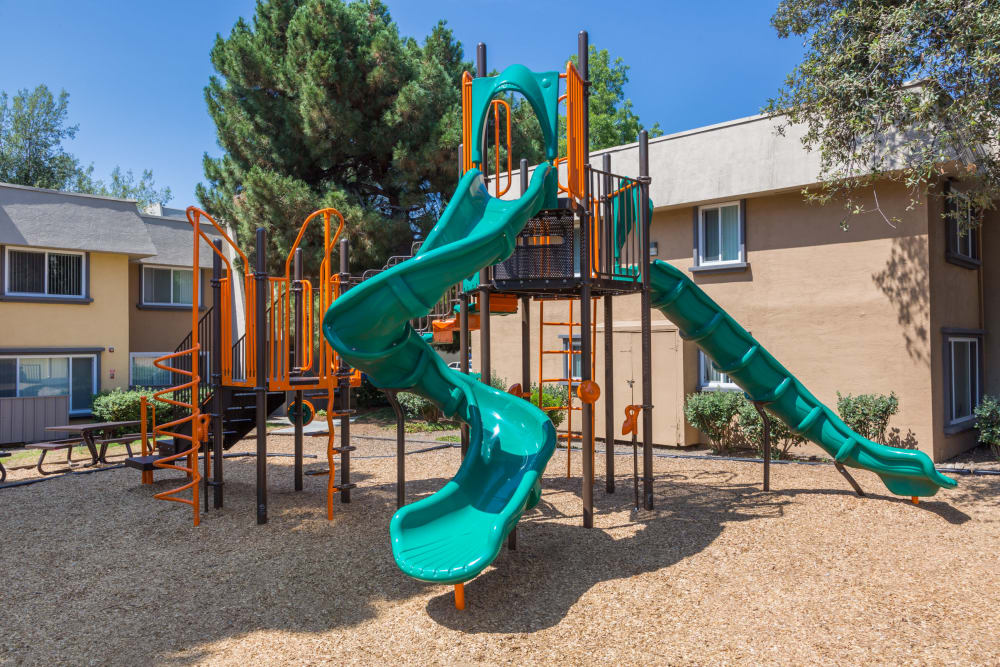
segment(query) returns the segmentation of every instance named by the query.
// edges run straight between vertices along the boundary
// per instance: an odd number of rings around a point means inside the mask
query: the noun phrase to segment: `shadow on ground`
[[[579,479],[547,479],[541,504],[521,520],[517,551],[505,551],[495,563],[496,567],[466,585],[467,611],[455,611],[451,593],[435,597],[426,606],[431,617],[447,627],[468,632],[512,633],[533,632],[556,625],[583,594],[602,581],[626,578],[667,567],[702,550],[718,537],[727,523],[780,516],[788,501],[760,491],[759,486],[734,483],[730,474],[715,471],[686,474],[659,474],[654,482],[655,510],[634,512],[632,491],[623,484],[615,495],[595,492],[595,514],[613,521],[590,530],[580,528],[581,517],[563,515],[550,501],[555,494],[579,494]],[[578,499],[561,505],[579,508]]]

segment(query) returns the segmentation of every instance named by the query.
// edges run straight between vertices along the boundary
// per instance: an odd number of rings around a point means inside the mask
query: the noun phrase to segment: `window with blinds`
[[[25,296],[80,297],[85,296],[85,254],[39,250],[31,250],[7,248],[5,260],[5,294]]]

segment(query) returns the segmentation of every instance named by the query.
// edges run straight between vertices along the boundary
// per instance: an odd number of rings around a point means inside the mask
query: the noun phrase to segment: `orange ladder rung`
[[[578,322],[555,322],[543,321],[541,324],[545,326],[574,326],[578,327],[582,325]]]
[[[570,354],[580,354],[583,352],[580,350],[542,350],[542,354],[561,354],[565,355]]]

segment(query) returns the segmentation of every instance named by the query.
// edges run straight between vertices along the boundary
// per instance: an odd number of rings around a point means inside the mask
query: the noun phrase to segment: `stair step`
[[[153,465],[154,461],[164,458],[163,456],[151,455],[146,456],[130,457],[124,461],[124,465],[131,468],[142,471],[150,471],[157,468]]]

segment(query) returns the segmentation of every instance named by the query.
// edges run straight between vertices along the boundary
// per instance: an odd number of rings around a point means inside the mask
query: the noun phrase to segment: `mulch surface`
[[[579,452],[572,453],[576,478],[565,478],[565,451],[556,452],[545,479],[542,502],[519,525],[517,551],[504,551],[490,569],[466,585],[467,610],[454,610],[451,587],[418,582],[400,574],[391,557],[387,526],[395,508],[395,443],[360,439],[351,470],[358,485],[349,504],[336,503],[334,521],[325,519],[325,477],[306,476],[304,492],[293,492],[291,458],[269,459],[269,524],[255,522],[255,458],[226,459],[226,507],[203,514],[200,528],[192,527],[190,507],[154,500],[152,494],[179,485],[180,475],[160,471],[153,486],[142,486],[137,472],[123,468],[0,490],[0,537],[5,563],[0,589],[0,664],[299,663],[381,663],[904,664],[999,663],[1000,513],[997,478],[961,477],[959,488],[914,504],[889,495],[874,474],[854,473],[870,497],[857,498],[831,466],[773,466],[771,494],[760,491],[761,467],[753,463],[655,458],[655,511],[633,512],[631,477],[619,474],[616,494],[606,495],[602,476],[595,491],[595,529],[581,526]],[[407,498],[413,500],[439,489],[460,464],[457,448],[407,456]],[[324,437],[307,442],[306,471],[325,468]],[[270,451],[291,452],[292,438],[270,437]],[[631,473],[631,455],[617,457],[620,473]],[[249,439],[230,451],[253,451]]]

